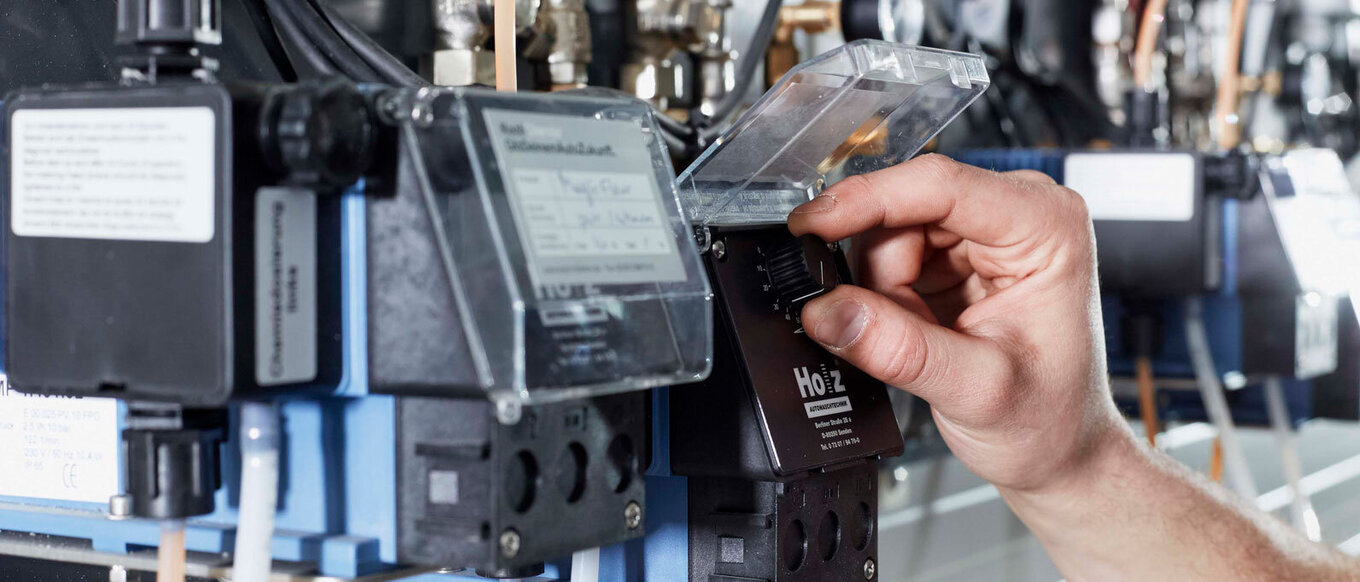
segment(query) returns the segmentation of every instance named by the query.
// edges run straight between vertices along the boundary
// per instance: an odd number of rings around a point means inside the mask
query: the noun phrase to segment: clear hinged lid
[[[452,89],[413,93],[410,119],[403,121],[403,147],[419,153],[411,158],[458,305],[470,360],[457,384],[485,389],[500,405],[549,402],[700,380],[708,374],[712,355],[711,295],[692,236],[673,187],[674,174],[650,107],[632,98],[568,95],[514,94]]]
[[[1344,163],[1332,149],[1300,149],[1263,160],[1262,187],[1279,237],[1302,290],[1337,295],[1351,294],[1360,289],[1360,200],[1347,176]]]
[[[863,39],[829,51],[792,69],[677,179],[677,187],[692,224],[723,225],[784,222],[791,209],[843,178],[882,169],[911,158],[991,84],[982,59],[975,55]]]

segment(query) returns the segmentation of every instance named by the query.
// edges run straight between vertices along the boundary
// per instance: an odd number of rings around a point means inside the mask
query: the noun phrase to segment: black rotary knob
[[[775,247],[766,259],[766,269],[782,303],[791,304],[800,303],[834,289],[840,280],[833,253],[824,242],[814,236],[806,235]]]
[[[338,80],[302,83],[272,95],[266,104],[262,130],[263,144],[267,160],[293,184],[326,190],[343,189],[358,180],[371,164],[374,154],[376,130],[367,100],[355,85]]]

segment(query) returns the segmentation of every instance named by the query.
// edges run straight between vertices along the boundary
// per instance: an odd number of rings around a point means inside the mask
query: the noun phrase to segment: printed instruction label
[[[157,108],[59,109],[20,109],[11,116],[11,228],[17,236],[205,243],[214,237],[216,122],[214,111],[206,107],[169,107]]]
[[[111,399],[25,395],[11,389],[5,376],[0,373],[0,495],[82,502],[107,503],[110,497],[118,493],[120,452],[116,401]]]
[[[534,285],[626,284],[683,281],[686,275],[665,204],[674,204],[673,198],[663,196],[641,127],[635,122],[486,109],[484,115],[493,142]]]
[[[256,382],[262,386],[315,381],[317,374],[317,213],[316,194],[309,190],[290,188],[263,188],[258,191],[255,216],[256,312]]]
[[[1183,222],[1194,219],[1198,182],[1195,156],[1185,153],[1080,153],[1067,155],[1064,162],[1064,184],[1081,195],[1086,202],[1090,216],[1093,220]]]

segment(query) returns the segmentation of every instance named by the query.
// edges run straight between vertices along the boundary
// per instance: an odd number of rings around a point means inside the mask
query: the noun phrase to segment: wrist
[[[1020,504],[1035,504],[1042,505],[1052,502],[1068,504],[1077,499],[1090,496],[1093,491],[1108,491],[1112,483],[1124,482],[1146,470],[1150,459],[1146,445],[1141,442],[1117,413],[1112,413],[1110,418],[1091,427],[1083,442],[1053,475],[1034,486],[1021,488],[997,486],[1004,498],[1013,506]]]

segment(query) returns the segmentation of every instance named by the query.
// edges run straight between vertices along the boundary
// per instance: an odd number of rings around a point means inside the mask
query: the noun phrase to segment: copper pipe
[[[1221,439],[1216,436],[1212,442],[1211,453],[1209,464],[1209,476],[1215,483],[1221,483],[1223,478],[1224,466],[1224,459]]]
[[[1145,357],[1139,357],[1136,361],[1137,372],[1136,376],[1140,407],[1140,414],[1147,438],[1150,446],[1156,447],[1156,436],[1161,431],[1157,413],[1155,394],[1155,383],[1152,368],[1151,358]]]
[[[1152,64],[1157,42],[1165,15],[1167,0],[1149,0],[1145,6],[1135,46],[1134,71],[1134,80],[1136,87],[1143,89],[1151,82]]]

